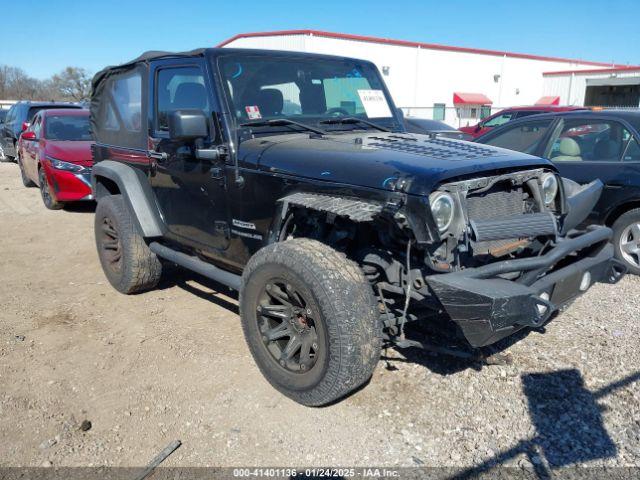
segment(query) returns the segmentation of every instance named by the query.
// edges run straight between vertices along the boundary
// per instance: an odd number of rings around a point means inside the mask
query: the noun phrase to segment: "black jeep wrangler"
[[[368,61],[310,54],[228,49],[205,49],[182,53],[149,52],[129,63],[100,71],[93,80],[91,119],[95,139],[93,185],[98,204],[95,217],[95,235],[100,261],[110,283],[123,294],[152,289],[160,280],[163,258],[239,291],[241,321],[247,343],[263,375],[281,392],[304,405],[322,405],[340,398],[369,380],[384,344],[412,345],[404,336],[404,323],[446,317],[473,348],[488,345],[525,327],[541,327],[563,306],[596,282],[616,283],[625,271],[614,259],[608,227],[575,230],[599,198],[602,185],[598,182],[583,186],[561,180],[552,164],[537,157],[461,141],[405,133],[402,120],[376,67]]]

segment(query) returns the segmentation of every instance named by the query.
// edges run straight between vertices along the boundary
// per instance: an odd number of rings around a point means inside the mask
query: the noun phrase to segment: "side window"
[[[5,120],[6,125],[8,125],[12,123],[15,116],[16,107],[14,106],[12,106],[9,110],[7,114],[7,116]]]
[[[165,68],[158,71],[156,81],[156,107],[155,114],[157,131],[168,131],[168,121],[170,113],[174,111],[192,109],[202,110],[207,116],[210,111],[204,76],[200,67],[185,67]]]
[[[520,111],[517,113],[517,117],[518,119],[526,117],[533,115],[541,114],[546,112],[538,111]]]
[[[493,128],[504,124],[514,119],[515,118],[515,114],[511,112],[507,112],[499,115],[487,121],[482,125],[485,127],[489,127]]]
[[[33,131],[35,134],[36,139],[40,139],[41,137],[41,123],[42,117],[38,115],[34,118],[33,123]]]
[[[527,153],[533,153],[545,136],[552,122],[552,119],[544,119],[546,120],[534,121],[505,128],[496,135],[491,138],[485,143],[494,146]]]
[[[615,162],[620,161],[631,135],[623,125],[615,121],[601,120],[573,120],[565,121],[555,132],[545,154],[546,158],[555,161],[584,161]]]
[[[628,162],[640,162],[640,145],[635,137],[631,137],[628,145],[623,157],[623,161]]]
[[[105,122],[105,128],[111,130],[125,130],[129,132],[141,132],[142,126],[142,113],[141,109],[142,85],[141,75],[137,71],[114,78],[109,87],[111,101],[107,104]]]

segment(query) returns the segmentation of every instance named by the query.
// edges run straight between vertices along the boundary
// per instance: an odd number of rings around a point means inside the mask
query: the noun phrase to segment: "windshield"
[[[287,119],[322,128],[326,131],[339,130],[368,129],[373,127],[360,123],[336,123],[329,126],[320,123],[327,120],[339,120],[342,116],[366,120],[392,130],[401,129],[389,100],[385,94],[383,85],[377,70],[371,64],[339,59],[321,59],[314,57],[283,57],[242,54],[232,54],[219,58],[219,67],[232,111],[239,124],[274,119]]]
[[[69,141],[85,141],[92,140],[89,128],[89,115],[53,115],[46,117],[45,130],[45,138],[50,140]]]

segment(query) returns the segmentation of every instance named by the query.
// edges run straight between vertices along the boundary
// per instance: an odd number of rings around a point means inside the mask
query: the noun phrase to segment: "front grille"
[[[524,195],[521,187],[514,188],[509,185],[505,188],[505,184],[497,184],[487,191],[479,194],[472,194],[467,197],[467,207],[468,217],[470,221],[479,221],[501,219],[523,214],[524,212]],[[504,247],[517,240],[517,238],[506,239],[478,242],[471,242],[471,247],[475,255],[486,255],[493,251]]]
[[[489,191],[476,195],[471,195],[467,197],[467,208],[469,219],[474,221],[483,220],[489,220],[524,214],[524,203],[523,192],[521,188],[514,188],[505,190],[502,186],[498,185],[493,187]]]

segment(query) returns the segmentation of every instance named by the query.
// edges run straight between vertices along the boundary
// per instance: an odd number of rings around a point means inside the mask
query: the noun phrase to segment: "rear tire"
[[[240,296],[240,313],[244,334],[250,350],[261,372],[274,388],[295,401],[308,406],[321,406],[341,398],[369,380],[380,357],[382,329],[372,290],[358,265],[333,249],[317,241],[301,238],[274,244],[261,249],[251,258],[244,271]]]
[[[614,223],[612,227],[613,231],[613,241],[615,249],[616,258],[622,261],[628,268],[630,273],[640,276],[640,208],[636,208],[628,211],[620,216]]]
[[[21,178],[23,185],[29,188],[34,187],[37,185],[25,174],[24,170],[21,157],[19,156],[18,155],[17,159],[20,170]]]
[[[96,207],[94,229],[98,255],[104,272],[111,285],[121,293],[130,294],[152,289],[158,284],[162,271],[162,265],[157,256],[150,250],[143,237],[139,233],[132,217],[121,195],[110,195],[100,199]]]
[[[55,198],[55,194],[52,192],[46,176],[44,168],[40,167],[38,174],[40,186],[40,191],[43,202],[46,208],[52,210],[58,210],[63,208],[64,204],[60,202]]]

